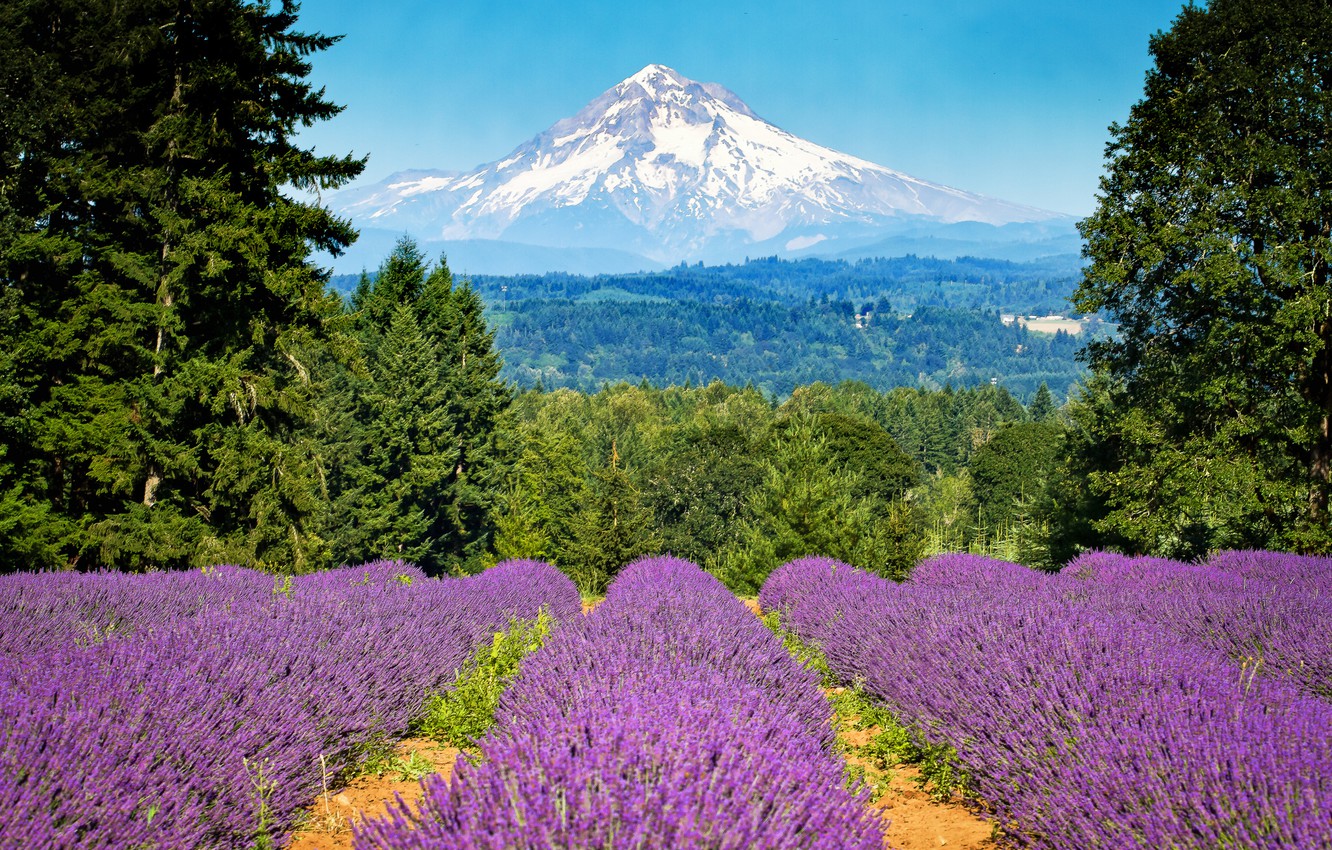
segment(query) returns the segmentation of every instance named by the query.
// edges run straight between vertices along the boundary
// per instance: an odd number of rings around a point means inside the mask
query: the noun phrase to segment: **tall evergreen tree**
[[[1325,0],[1216,0],[1184,8],[1170,30],[1153,37],[1144,97],[1112,132],[1098,208],[1081,226],[1090,263],[1074,301],[1080,312],[1107,311],[1119,325],[1119,335],[1090,345],[1090,363],[1111,377],[1110,406],[1095,405],[1111,418],[1100,426],[1121,450],[1093,475],[1092,484],[1108,511],[1097,522],[1101,532],[1120,534],[1136,549],[1189,557],[1219,546],[1288,546],[1321,551],[1332,549],[1328,504],[1332,486],[1332,284],[1328,269],[1332,246],[1332,7]]]
[[[654,533],[651,513],[643,504],[640,493],[620,461],[617,448],[613,445],[605,466],[594,473],[589,501],[577,517],[573,542],[567,568],[583,593],[595,595],[603,593],[609,583],[627,563],[640,556],[652,554],[658,542]]]
[[[422,332],[412,304],[403,303],[398,306],[370,365],[373,383],[368,392],[372,426],[367,432],[369,462],[366,467],[367,478],[361,489],[364,521],[360,530],[361,557],[402,557],[434,573],[446,567],[441,558],[444,543],[454,531],[440,507],[457,456],[453,437],[455,429],[447,409],[445,383],[438,367],[438,349]]]
[[[457,457],[445,496],[445,507],[455,530],[448,556],[455,570],[473,571],[479,568],[493,537],[497,500],[512,462],[512,425],[508,413],[512,398],[512,388],[498,377],[503,364],[494,344],[494,334],[485,323],[482,300],[467,280],[454,287],[446,265],[442,260],[427,282],[422,302],[427,327],[433,327],[439,341],[442,361],[449,374],[448,394],[449,413],[455,422],[455,442]]]
[[[336,40],[295,31],[296,5],[220,0],[17,0],[0,10],[0,52],[17,69],[0,88],[0,114],[9,130],[0,146],[0,282],[4,289],[4,348],[12,352],[11,395],[24,423],[22,435],[5,432],[8,464],[0,469],[0,493],[16,493],[49,516],[56,540],[30,530],[4,540],[6,565],[173,566],[228,560],[281,569],[305,569],[321,563],[327,548],[309,522],[320,508],[323,460],[308,428],[314,397],[308,365],[320,348],[337,342],[336,303],[325,294],[326,276],[307,261],[312,246],[337,252],[355,237],[348,224],[287,191],[337,187],[361,172],[362,160],[315,155],[292,140],[297,130],[340,111],[307,81],[310,57]]]
[[[517,456],[495,525],[494,551],[499,558],[539,558],[565,567],[570,544],[575,540],[577,517],[588,496],[588,474],[576,438],[561,430],[525,423],[519,427],[517,438],[521,449]]]
[[[445,260],[428,265],[413,239],[401,239],[373,277],[365,275],[352,299],[350,317],[366,363],[364,376],[342,372],[344,386],[338,404],[344,412],[344,457],[335,476],[335,508],[330,522],[337,560],[350,561],[388,555],[408,557],[431,573],[461,573],[481,569],[492,546],[498,505],[510,462],[508,409],[512,393],[498,377],[501,365],[478,298],[468,283],[456,287]]]
[[[1046,382],[1042,381],[1028,410],[1028,415],[1032,422],[1045,422],[1054,418],[1057,414],[1057,409],[1054,404],[1052,395]]]

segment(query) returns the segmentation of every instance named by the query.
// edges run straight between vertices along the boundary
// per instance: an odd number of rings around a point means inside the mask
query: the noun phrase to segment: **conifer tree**
[[[343,457],[334,476],[335,503],[328,532],[337,539],[336,560],[353,561],[382,556],[408,557],[430,573],[463,573],[481,569],[492,544],[497,507],[508,464],[507,431],[511,391],[499,378],[500,363],[477,296],[468,283],[456,287],[445,259],[428,265],[414,240],[401,239],[373,277],[365,274],[352,299],[350,317],[366,363],[364,375],[342,372],[343,389],[336,404],[344,412]]]
[[[11,387],[26,431],[5,436],[9,462],[0,472],[0,493],[16,493],[49,518],[45,541],[30,530],[4,541],[6,566],[155,567],[231,561],[278,569],[307,569],[324,562],[327,548],[310,521],[321,510],[323,460],[308,427],[315,397],[309,365],[322,348],[338,344],[336,303],[325,294],[326,276],[307,261],[312,246],[337,252],[355,237],[348,224],[283,189],[335,188],[361,172],[362,160],[317,155],[294,144],[296,130],[340,111],[307,81],[310,57],[336,40],[295,30],[296,5],[219,0],[41,1],[21,0],[0,10],[0,53],[16,70],[0,88],[0,113],[9,131],[0,134],[0,284],[4,289],[4,348],[13,351]]]
[[[574,540],[576,519],[587,498],[587,470],[576,440],[566,432],[534,424],[520,426],[515,438],[521,447],[509,476],[510,481],[495,520],[494,550],[498,558],[535,558],[566,566],[570,545]]]
[[[446,406],[446,388],[438,367],[438,348],[422,333],[412,304],[400,303],[370,365],[373,383],[368,394],[373,426],[369,431],[367,478],[360,495],[364,501],[363,556],[401,557],[435,573],[444,568],[440,548],[453,530],[440,507],[457,454],[453,438],[455,428]]]
[[[1049,389],[1046,382],[1042,381],[1027,412],[1032,422],[1045,422],[1055,417],[1057,412]]]
[[[652,554],[657,544],[651,514],[643,504],[640,492],[621,463],[617,446],[613,445],[605,466],[594,474],[589,501],[578,517],[568,568],[583,594],[599,595],[625,565],[640,556]]]
[[[468,280],[454,287],[442,260],[427,284],[422,301],[428,327],[433,326],[440,345],[441,360],[449,375],[448,394],[449,412],[454,421],[457,458],[445,496],[447,512],[456,531],[448,554],[456,570],[471,571],[477,570],[493,536],[497,499],[511,466],[512,445],[509,440],[513,427],[508,415],[513,390],[498,377],[503,364],[494,345],[494,334],[485,323],[482,301]]]

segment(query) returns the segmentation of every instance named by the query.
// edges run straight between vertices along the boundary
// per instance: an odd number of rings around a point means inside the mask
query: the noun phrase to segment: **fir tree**
[[[408,557],[432,574],[476,571],[485,565],[492,542],[499,494],[504,491],[510,390],[498,377],[500,362],[482,313],[482,304],[468,283],[456,287],[445,259],[428,266],[414,240],[403,238],[373,277],[364,274],[351,303],[351,319],[366,362],[364,374],[343,371],[340,398],[332,404],[344,412],[340,444],[346,447],[342,468],[334,475],[335,505],[330,522],[339,560],[352,561],[387,555]]]
[[[510,387],[498,377],[503,364],[494,345],[494,335],[485,322],[482,301],[467,280],[455,288],[447,278],[447,267],[442,261],[427,285],[423,305],[431,308],[426,319],[435,326],[444,368],[449,373],[448,396],[450,417],[454,420],[457,459],[443,499],[454,530],[449,557],[456,570],[471,571],[478,569],[492,539],[497,499],[511,466],[512,447],[507,440],[513,429],[507,414],[513,397]]]
[[[567,568],[584,595],[600,595],[622,568],[637,557],[651,554],[657,544],[651,515],[642,502],[641,495],[625,468],[621,465],[617,447],[613,444],[606,466],[594,474],[589,502],[578,516],[575,539]]]
[[[0,87],[0,115],[16,132],[0,144],[0,284],[5,288],[5,348],[14,351],[11,385],[27,429],[0,471],[0,492],[16,493],[48,517],[55,534],[43,542],[28,531],[6,541],[6,565],[152,567],[231,561],[278,569],[306,569],[323,563],[327,547],[310,522],[321,506],[323,459],[309,428],[316,395],[308,366],[323,348],[337,344],[336,305],[324,292],[325,275],[307,262],[311,246],[337,252],[355,237],[347,224],[283,189],[335,188],[361,172],[359,159],[315,156],[292,141],[299,127],[330,118],[340,110],[308,83],[308,57],[336,40],[295,31],[296,5],[288,0],[275,7],[232,0],[93,2],[5,4],[0,55],[13,59],[18,84]]]
[[[1057,413],[1052,396],[1046,383],[1042,381],[1028,410],[1028,415],[1032,422],[1045,422],[1054,418]]]

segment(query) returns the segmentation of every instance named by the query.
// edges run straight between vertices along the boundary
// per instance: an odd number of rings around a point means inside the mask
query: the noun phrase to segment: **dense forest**
[[[754,386],[778,399],[811,382],[862,381],[881,390],[901,386],[968,386],[996,382],[1028,401],[1043,382],[1062,400],[1084,376],[1086,367],[1075,359],[1082,342],[1062,331],[1048,335],[1003,322],[1001,316],[1067,314],[1076,282],[1077,260],[1063,257],[1033,263],[967,258],[956,260],[906,257],[855,262],[766,258],[725,266],[683,266],[664,272],[588,277],[564,274],[509,277],[480,276],[469,279],[484,301],[505,361],[503,376],[523,388],[573,388],[591,392],[606,384],[645,381],[654,385],[723,383]],[[334,287],[349,293],[360,279],[346,275],[333,280]],[[1093,319],[1087,323],[1087,335],[1103,335],[1109,328]]]
[[[356,233],[319,204],[317,195],[360,174],[362,159],[317,155],[295,143],[297,130],[340,111],[309,81],[310,57],[337,39],[297,31],[295,3],[79,2],[0,5],[0,416],[0,568],[153,569],[236,563],[289,573],[382,557],[411,559],[433,574],[473,572],[503,556],[547,556],[595,592],[630,555],[668,550],[703,562],[735,588],[751,590],[782,559],[815,551],[899,577],[921,552],[971,548],[1047,567],[1086,547],[1195,559],[1220,548],[1332,549],[1332,343],[1326,34],[1318,5],[1223,4],[1182,14],[1177,28],[1154,39],[1145,97],[1113,132],[1097,211],[1082,223],[1087,265],[908,258],[854,262],[760,260],[639,275],[460,279],[405,239],[377,270],[339,282],[310,261],[315,250],[339,252]],[[1002,313],[1063,313],[1069,297],[1077,313],[1113,324],[1088,340],[1003,325]]]

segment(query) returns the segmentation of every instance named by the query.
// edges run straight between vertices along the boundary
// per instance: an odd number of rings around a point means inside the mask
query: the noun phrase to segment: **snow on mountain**
[[[410,232],[426,240],[503,240],[537,245],[628,250],[660,262],[701,259],[732,259],[761,245],[767,253],[805,253],[849,236],[864,241],[910,224],[976,222],[997,227],[1017,223],[1069,224],[1064,216],[931,183],[801,139],[761,119],[735,95],[717,84],[692,82],[663,65],[650,65],[498,161],[461,174],[437,171],[400,172],[373,186],[346,190],[331,199],[334,209],[364,227]]]

